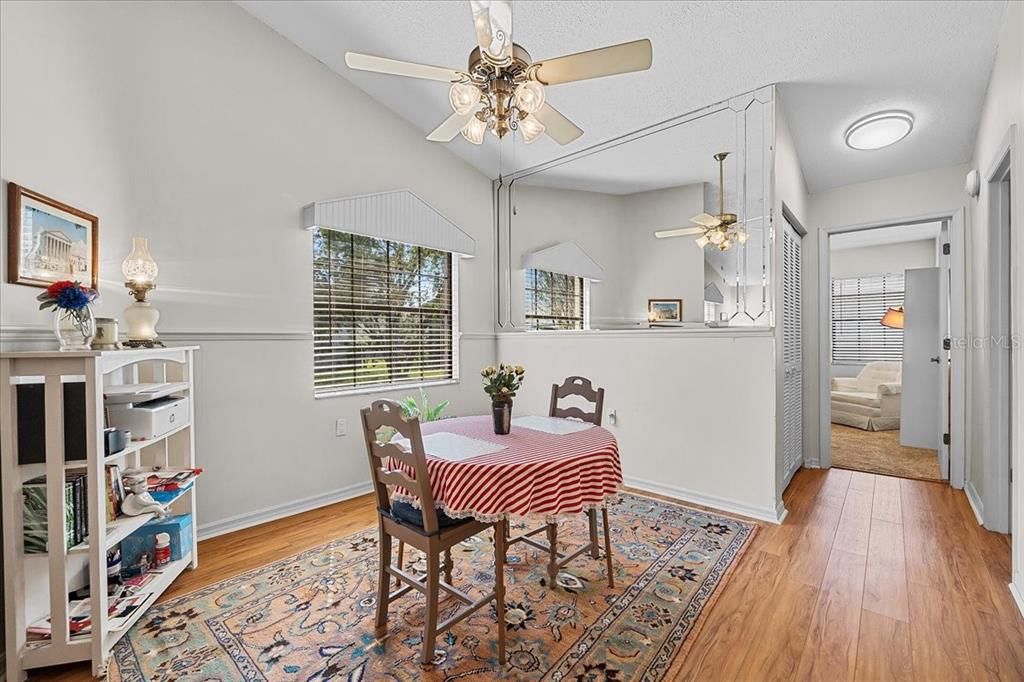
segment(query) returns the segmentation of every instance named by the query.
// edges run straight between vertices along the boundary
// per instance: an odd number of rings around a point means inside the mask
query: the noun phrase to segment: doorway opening
[[[957,212],[823,230],[819,253],[820,285],[820,438],[821,466],[845,468],[890,476],[956,483],[963,478],[964,397],[963,354],[950,340],[961,337],[964,324],[963,257],[963,213]]]

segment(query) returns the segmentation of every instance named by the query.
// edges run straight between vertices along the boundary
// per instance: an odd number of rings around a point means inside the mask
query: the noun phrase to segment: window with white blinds
[[[561,330],[584,329],[586,316],[585,286],[583,278],[536,269],[527,269],[525,279],[524,311],[527,325],[534,329]]]
[[[452,254],[443,251],[326,229],[313,228],[314,394],[322,395],[386,385],[405,385],[453,378],[453,349]]]
[[[902,361],[903,349],[903,330],[884,327],[879,323],[888,308],[902,306],[904,299],[904,274],[896,274],[833,279],[831,283],[831,314],[832,362],[836,364],[862,364],[873,361]]]

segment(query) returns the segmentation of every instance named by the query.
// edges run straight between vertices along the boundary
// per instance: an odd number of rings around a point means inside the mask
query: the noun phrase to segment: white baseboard
[[[365,494],[372,490],[370,482],[366,481],[325,493],[233,516],[198,526],[198,538],[202,540],[218,536],[321,507]]]
[[[1022,616],[1024,616],[1024,596],[1015,583],[1009,583],[1009,589]]]
[[[968,481],[964,488],[965,493],[971,508],[975,515],[979,525],[984,525],[984,504],[974,486],[972,481]]]
[[[730,499],[715,497],[673,486],[632,477],[625,477],[624,484],[630,487],[675,498],[683,501],[701,505],[728,513],[751,518],[780,525],[788,513],[781,501],[776,508],[764,507],[757,507]]]

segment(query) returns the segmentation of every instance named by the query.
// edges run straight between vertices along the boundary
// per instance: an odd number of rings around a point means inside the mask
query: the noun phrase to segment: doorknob
[[[940,362],[940,356],[935,356],[930,358],[930,361],[934,363],[939,364]]]

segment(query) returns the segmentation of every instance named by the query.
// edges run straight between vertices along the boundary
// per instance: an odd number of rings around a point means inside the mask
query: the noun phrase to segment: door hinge
[[[942,346],[944,350],[951,350],[951,338],[947,337],[943,339],[943,341]]]
[[[950,255],[951,251],[951,247],[949,242],[945,242],[942,246],[942,251],[943,255]]]
[[[946,432],[948,433],[944,433],[942,437],[942,441],[944,445],[950,445],[951,441],[951,437],[950,433]]]

